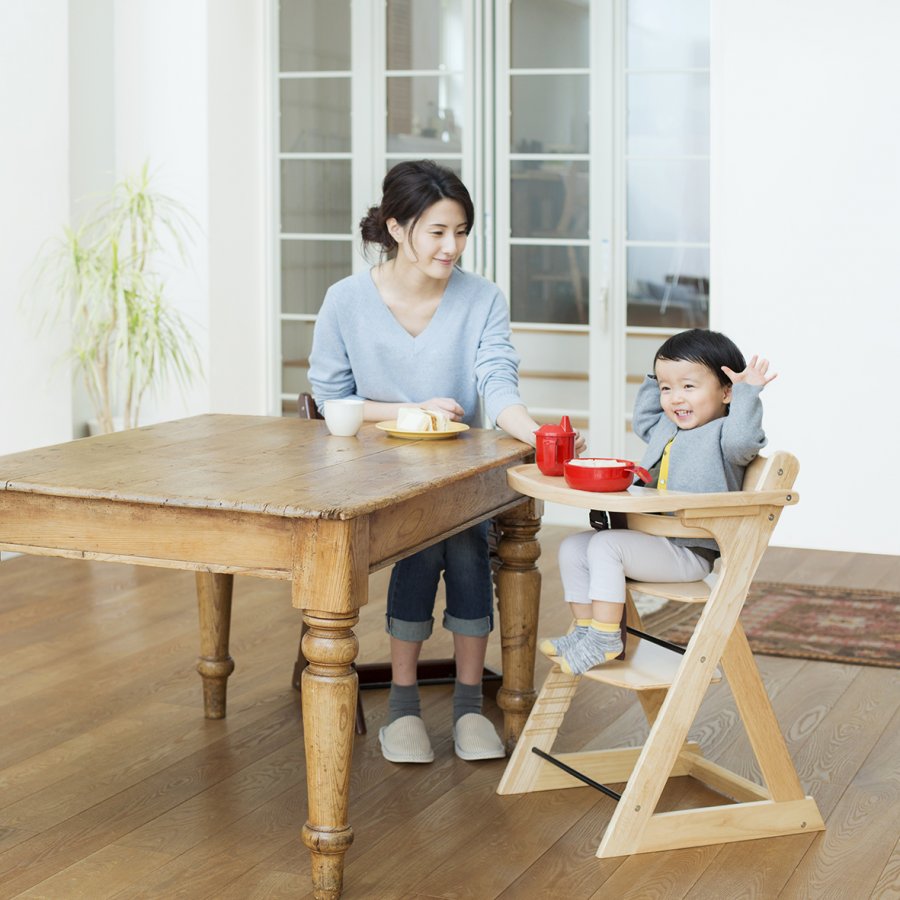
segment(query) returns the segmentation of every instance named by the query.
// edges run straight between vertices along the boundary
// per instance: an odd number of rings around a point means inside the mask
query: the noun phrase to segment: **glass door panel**
[[[587,200],[589,195],[588,166],[582,162],[561,163],[556,161],[532,160],[511,162],[510,226],[513,237],[589,238],[589,209]]]
[[[280,91],[280,144],[282,153],[315,152],[349,152],[351,148],[350,123],[350,78],[331,78],[299,79],[281,80]]]
[[[465,63],[466,33],[462,0],[388,0],[386,14],[386,57],[388,70],[452,70],[462,73]]]
[[[627,63],[630,68],[681,69],[691,68],[708,69],[710,56],[709,45],[709,0],[627,0]]]
[[[283,314],[291,316],[306,315],[315,315],[318,311],[327,288],[332,284],[351,274],[353,249],[351,241],[298,240],[282,242],[281,289],[282,298],[281,307]]]
[[[511,248],[511,317],[516,322],[588,325],[588,248],[572,246],[515,246]]]
[[[279,72],[306,72],[340,70],[349,70],[351,66],[350,19],[351,11],[351,0],[279,0]]]
[[[281,165],[281,234],[320,233],[349,233],[353,226],[353,212],[351,208],[351,169],[349,160],[319,159],[284,159]]]
[[[708,326],[709,280],[709,250],[705,248],[675,246],[671,247],[633,247],[628,254],[627,284],[628,298],[628,323],[632,326],[644,328],[650,327],[676,330]]]
[[[592,2],[561,0],[499,0],[495,5],[498,41],[508,44],[508,53],[498,52],[497,150],[502,162],[498,169],[497,277],[509,299],[514,341],[521,356],[520,376],[522,397],[538,421],[557,421],[564,412],[583,430],[589,421],[589,328],[591,317],[591,212],[592,184],[590,126],[592,112],[591,43]],[[555,352],[564,345],[566,353]]]
[[[588,74],[530,74],[514,72],[511,76],[510,152],[518,154],[583,154],[588,152],[589,90]]]
[[[444,76],[418,75],[414,76],[392,76],[387,78],[387,149],[390,154],[402,153],[416,158],[440,155],[447,153],[458,154],[462,151],[463,91],[463,76]]]
[[[631,431],[630,414],[638,387],[651,368],[656,349],[668,336],[683,329],[709,326],[710,269],[709,254],[709,0],[627,0],[625,96],[626,319],[625,392],[628,413],[625,440],[626,454],[633,458],[643,453],[643,446]]]
[[[589,1],[573,2],[569,0],[509,0],[509,30],[510,64],[512,69],[574,68],[587,68],[590,64]]]

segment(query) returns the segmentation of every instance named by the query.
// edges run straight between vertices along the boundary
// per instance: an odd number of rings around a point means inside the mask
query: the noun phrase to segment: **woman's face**
[[[466,247],[468,223],[462,206],[457,201],[444,198],[427,208],[412,229],[404,228],[394,218],[387,223],[391,233],[398,245],[397,260],[404,264],[410,265],[430,278],[447,280]]]

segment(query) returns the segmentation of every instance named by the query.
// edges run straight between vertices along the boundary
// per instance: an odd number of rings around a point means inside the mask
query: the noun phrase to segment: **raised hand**
[[[765,386],[777,377],[777,373],[768,374],[769,360],[754,355],[743,372],[735,372],[725,365],[721,368],[733,383],[742,383]]]

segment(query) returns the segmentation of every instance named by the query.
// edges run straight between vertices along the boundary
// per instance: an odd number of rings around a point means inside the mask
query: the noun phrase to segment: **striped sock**
[[[619,655],[623,648],[620,622],[604,623],[593,620],[586,634],[565,653],[560,663],[560,668],[568,674],[578,675]]]
[[[591,618],[583,619],[575,618],[574,623],[574,628],[564,636],[542,640],[539,647],[540,651],[548,656],[557,657],[562,656],[586,634],[591,624]]]

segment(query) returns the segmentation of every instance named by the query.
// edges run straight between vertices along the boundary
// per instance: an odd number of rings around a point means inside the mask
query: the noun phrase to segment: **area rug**
[[[759,654],[876,666],[900,668],[900,593],[832,587],[819,587],[754,581],[740,618],[752,649]],[[680,644],[688,643],[703,606],[670,602],[642,617],[648,632]]]

